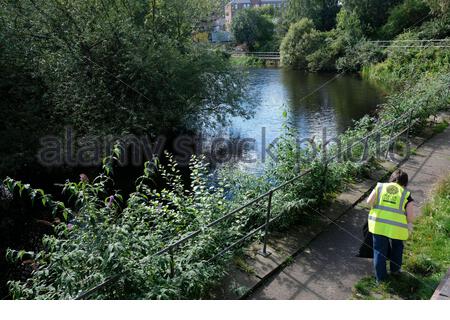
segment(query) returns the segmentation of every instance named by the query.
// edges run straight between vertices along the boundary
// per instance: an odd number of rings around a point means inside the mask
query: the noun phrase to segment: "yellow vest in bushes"
[[[374,234],[386,236],[392,239],[403,240],[408,240],[408,225],[406,215],[406,205],[410,192],[398,184],[396,183],[378,183],[376,191],[376,203],[370,212],[368,221],[369,231]]]

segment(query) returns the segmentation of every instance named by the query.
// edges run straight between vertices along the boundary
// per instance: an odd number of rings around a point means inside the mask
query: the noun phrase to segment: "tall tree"
[[[379,34],[381,38],[386,39],[391,39],[401,33],[407,28],[419,25],[420,22],[424,22],[425,18],[429,16],[430,10],[429,6],[422,0],[405,0],[404,2],[398,5],[391,9],[388,19],[385,25],[380,29]]]
[[[274,25],[268,16],[264,15],[262,10],[255,9],[246,9],[238,12],[238,13],[233,20],[231,28],[236,41],[242,44],[246,44],[250,50],[256,49],[271,41],[274,35]]]
[[[295,23],[291,24],[288,32],[285,37],[284,37],[280,47],[281,61],[282,65],[288,67],[295,69],[308,69],[308,57],[320,48],[324,41],[323,33],[317,31],[314,27],[314,23],[309,18],[303,18]]]
[[[450,0],[425,0],[435,14],[444,15],[449,15],[450,13]]]
[[[30,139],[37,139],[44,134],[60,134],[63,126],[71,126],[79,135],[132,133],[156,135],[181,130],[194,129],[217,122],[226,122],[227,115],[247,115],[240,102],[244,88],[241,75],[232,70],[227,58],[217,51],[193,44],[192,35],[203,11],[202,2],[208,4],[209,0],[81,0],[75,1],[45,0],[1,0],[0,8],[0,69],[8,71],[0,73],[0,110],[7,114],[9,125],[0,125],[0,175],[4,159],[15,159],[12,152],[23,162],[31,160],[20,155],[25,151],[34,152],[28,147]],[[9,137],[12,132],[26,134],[20,144]],[[12,166],[17,165],[18,161],[11,161]],[[10,112],[13,108],[21,112]]]
[[[402,0],[343,0],[343,5],[347,10],[356,12],[361,22],[364,33],[369,36],[373,36],[381,26],[385,24],[388,18],[390,9],[396,5],[402,2]]]
[[[307,18],[311,19],[314,23],[315,27],[319,30],[324,31],[331,30],[336,24],[336,16],[339,11],[339,0],[289,0],[288,4],[287,17],[290,23],[296,22],[302,18]]]

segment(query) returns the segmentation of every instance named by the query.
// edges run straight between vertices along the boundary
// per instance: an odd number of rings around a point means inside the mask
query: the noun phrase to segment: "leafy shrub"
[[[324,39],[323,34],[314,28],[314,23],[308,19],[304,18],[299,21],[291,25],[287,34],[283,39],[280,47],[281,63],[284,66],[299,69],[308,69],[308,63],[307,56],[314,53],[321,46]]]
[[[399,90],[410,84],[416,83],[422,78],[432,73],[444,73],[449,70],[450,62],[450,53],[446,50],[431,47],[427,48],[414,47],[410,48],[404,48],[404,40],[440,39],[448,37],[450,33],[448,17],[440,17],[424,23],[423,25],[402,34],[396,37],[391,48],[386,49],[387,55],[387,59],[381,62],[370,65],[366,65],[363,69],[363,76],[368,79],[372,80],[388,88],[392,91]]]
[[[346,49],[345,54],[337,59],[336,64],[337,69],[341,71],[352,72],[362,71],[363,74],[365,74],[365,67],[369,66],[372,64],[377,63],[381,61],[385,58],[385,55],[381,49],[375,44],[365,40],[362,40],[353,46]]]
[[[182,131],[226,121],[228,115],[245,116],[249,110],[242,103],[246,80],[239,71],[231,67],[227,58],[219,51],[193,43],[191,36],[208,12],[198,9],[204,1],[191,0],[127,1],[116,0],[108,1],[19,1],[7,0],[0,3],[0,39],[3,44],[0,49],[0,67],[5,71],[0,74],[1,107],[5,114],[0,124],[0,175],[3,165],[8,169],[32,163],[40,137],[50,134],[59,135],[65,126],[70,126],[81,136],[131,133],[156,135]],[[10,143],[17,138],[19,143]]]
[[[263,14],[264,12],[260,10],[251,8],[252,9],[240,10],[233,19],[231,28],[236,42],[240,44],[246,44],[251,51],[256,50],[264,51],[264,47],[273,40],[275,26],[269,16]]]
[[[440,269],[440,268],[431,258],[426,256],[422,254],[419,254],[421,255],[411,257],[408,261],[408,263],[406,266],[407,269],[415,274],[418,274],[424,276],[429,276]]]
[[[263,60],[256,57],[250,56],[243,56],[232,57],[231,59],[231,63],[234,65],[239,66],[256,67],[260,67],[264,66],[264,62]]]
[[[195,231],[228,211],[224,196],[224,189],[222,185],[212,186],[208,184],[209,177],[206,166],[199,160],[193,159],[191,163],[191,184],[189,190],[185,190],[178,170],[170,155],[168,168],[155,164],[166,185],[160,192],[149,188],[149,182],[155,167],[147,164],[144,175],[137,180],[136,190],[126,201],[119,193],[109,194],[106,186],[110,179],[106,171],[91,183],[84,181],[66,183],[65,189],[76,201],[67,222],[59,224],[55,229],[55,235],[44,236],[43,242],[45,250],[35,253],[28,253],[36,266],[31,278],[24,282],[11,281],[9,285],[14,299],[69,299],[113,276],[120,274],[119,281],[108,290],[95,292],[94,298],[142,298],[151,299],[200,297],[222,271],[220,258],[213,264],[207,264],[203,261],[210,259],[217,247],[225,246],[237,228],[227,223],[222,227],[198,237],[175,252],[173,262],[167,255],[157,256],[156,252],[187,233]],[[9,251],[9,257],[20,259],[24,255],[19,252]]]
[[[381,27],[380,31],[379,31],[381,39],[391,39],[403,32],[406,28],[415,27],[419,22],[423,22],[425,16],[426,18],[430,10],[426,3],[422,0],[407,0],[392,9],[389,14],[389,17],[385,25]]]

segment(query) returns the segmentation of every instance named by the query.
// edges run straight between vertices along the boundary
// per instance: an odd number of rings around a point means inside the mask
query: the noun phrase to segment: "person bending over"
[[[399,169],[392,173],[388,183],[378,183],[376,187],[369,196],[367,202],[371,207],[368,219],[369,232],[373,234],[374,263],[375,275],[378,283],[386,280],[388,276],[386,262],[389,253],[390,271],[392,275],[398,275],[401,271],[403,251],[404,246],[403,241],[407,240],[409,235],[412,231],[412,224],[415,219],[411,194],[406,188],[408,184],[408,174]]]

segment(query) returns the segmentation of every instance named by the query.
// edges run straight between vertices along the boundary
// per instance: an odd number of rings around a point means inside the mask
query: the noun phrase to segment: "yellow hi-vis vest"
[[[369,230],[371,233],[388,237],[392,239],[403,240],[408,240],[408,225],[406,215],[406,205],[410,192],[405,189],[396,183],[378,183],[376,189],[376,202],[369,214],[368,222]]]

